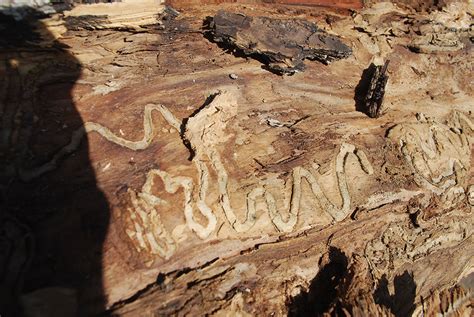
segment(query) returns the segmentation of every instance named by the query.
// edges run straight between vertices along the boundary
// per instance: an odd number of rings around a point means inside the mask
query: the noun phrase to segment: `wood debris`
[[[385,93],[385,89],[388,79],[387,70],[389,62],[387,59],[383,66],[378,66],[372,63],[363,73],[359,86],[359,89],[356,89],[356,97],[359,102],[358,108],[372,118],[377,118],[381,116],[383,108],[383,101]]]
[[[264,63],[269,70],[279,74],[292,74],[305,70],[304,59],[316,60],[328,64],[333,61],[350,56],[353,51],[337,37],[329,34],[313,23],[299,19],[278,19],[266,17],[252,17],[220,10],[212,19],[210,23],[210,34],[213,40],[224,45],[228,49],[237,49],[245,55],[253,57]]]

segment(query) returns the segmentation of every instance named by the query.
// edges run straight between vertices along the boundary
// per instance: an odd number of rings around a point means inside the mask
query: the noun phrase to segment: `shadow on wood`
[[[109,223],[109,210],[106,198],[98,187],[94,170],[90,162],[87,138],[80,138],[80,143],[72,144],[71,135],[82,130],[84,124],[72,97],[72,92],[81,73],[80,62],[57,41],[45,42],[54,38],[37,18],[37,13],[29,9],[31,14],[20,21],[0,12],[0,231],[0,313],[2,317],[28,315],[41,316],[89,316],[105,310],[102,280],[102,249]]]
[[[318,316],[328,311],[331,305],[335,302],[338,297],[338,288],[348,271],[348,260],[345,254],[340,250],[334,247],[330,247],[329,252],[329,260],[327,264],[320,263],[320,265],[324,265],[319,271],[316,276],[312,281],[308,291],[301,293],[292,300],[289,306],[289,311],[288,316]],[[322,262],[324,257],[319,261]]]
[[[401,275],[399,275],[394,278],[394,294],[391,295],[388,288],[388,283],[386,276],[382,276],[381,280],[379,281],[378,286],[374,293],[375,302],[380,305],[387,307],[396,317],[411,316],[415,309],[416,285],[413,278],[413,275],[406,271]]]

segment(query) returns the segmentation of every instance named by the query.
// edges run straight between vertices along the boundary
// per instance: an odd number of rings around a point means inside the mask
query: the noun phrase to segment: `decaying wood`
[[[165,3],[172,6],[183,7],[185,8],[191,6],[205,5],[216,4],[228,3],[251,4],[279,4],[298,5],[321,6],[334,7],[338,8],[351,9],[359,9],[363,7],[363,2],[360,0],[347,0],[343,1],[331,0],[166,0]]]
[[[129,2],[80,6],[69,12],[37,21],[8,19],[8,28],[0,28],[0,307],[2,316],[17,316],[22,310],[29,316],[109,315],[130,316],[197,315],[233,316],[302,315],[307,313],[351,315],[427,316],[436,312],[472,315],[474,178],[474,127],[470,19],[462,2],[445,7],[445,11],[421,12],[383,2],[350,15],[323,8],[228,4],[196,6],[176,14],[151,0],[158,7],[147,6],[144,0],[135,16]],[[208,16],[230,17],[226,22],[261,23],[261,28],[288,23],[296,33],[320,34],[327,40],[337,33],[351,48],[352,54],[331,64],[307,62],[304,72],[281,77],[262,68],[261,61],[223,52],[222,47],[207,39],[202,25]],[[354,101],[361,72],[374,60],[390,60],[390,80],[383,105],[393,110],[374,120],[359,112]],[[280,55],[271,49],[273,67],[288,70],[301,64],[306,51],[297,36],[289,38],[299,44]],[[282,39],[265,32],[265,49],[281,47]],[[16,29],[18,37],[4,36],[4,30]],[[339,52],[339,44],[327,44],[324,49]],[[243,43],[240,27],[232,41]],[[441,27],[438,41],[431,41]]]
[[[364,70],[361,80],[359,84],[359,89],[356,89],[356,99],[360,104],[355,106],[361,109],[361,111],[366,113],[370,118],[378,118],[382,114],[383,108],[383,101],[388,78],[387,70],[389,62],[388,59],[382,66],[378,66],[372,63],[371,64],[368,69]]]
[[[266,17],[252,17],[223,11],[219,11],[210,22],[212,40],[224,44],[226,48],[237,49],[248,56],[253,56],[261,60],[274,72],[285,74],[291,74],[304,70],[304,59],[317,60],[327,64],[335,60],[348,57],[351,53],[351,49],[335,36],[331,35],[320,29],[313,23],[303,20],[274,19]]]

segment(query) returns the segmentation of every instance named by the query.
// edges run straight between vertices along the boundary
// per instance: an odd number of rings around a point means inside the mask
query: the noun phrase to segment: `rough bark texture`
[[[335,36],[331,35],[320,29],[314,24],[300,19],[274,19],[266,17],[248,17],[242,14],[237,14],[223,11],[219,11],[209,22],[209,36],[215,41],[223,44],[223,46],[231,50],[235,49],[247,56],[253,56],[261,60],[272,71],[279,74],[292,74],[304,70],[304,59],[316,60],[328,64],[332,61],[350,56],[351,50]]]
[[[363,2],[360,0],[345,0],[341,1],[335,0],[166,0],[165,3],[172,6],[185,8],[190,6],[215,4],[229,3],[250,4],[265,4],[272,5],[276,4],[297,5],[320,6],[333,7],[337,8],[350,9],[359,9],[363,7]]]
[[[382,65],[376,65],[371,63],[369,67],[363,71],[361,78],[355,92],[356,109],[367,114],[370,118],[377,118],[382,115],[383,107],[383,101],[388,80],[387,70],[389,62],[388,60]]]
[[[174,11],[145,5],[137,15],[115,11],[94,13],[93,6],[78,7],[64,15],[32,22],[3,20],[22,32],[17,38],[0,37],[1,76],[0,89],[2,188],[0,242],[4,251],[0,259],[1,308],[13,315],[22,310],[30,316],[107,313],[122,316],[207,315],[285,315],[326,314],[426,316],[437,309],[468,314],[472,303],[474,180],[473,167],[474,117],[472,75],[472,33],[468,3],[447,4],[444,11],[422,12],[381,2],[350,16],[332,9],[229,4],[189,7],[176,17]],[[259,61],[230,54],[204,37],[203,21],[223,9],[250,17],[306,20],[347,43],[354,54],[329,65],[307,61],[305,72],[281,77],[264,69]],[[390,64],[384,101],[385,115],[374,120],[355,110],[355,92],[364,68],[389,58]],[[87,24],[71,24],[71,16]]]

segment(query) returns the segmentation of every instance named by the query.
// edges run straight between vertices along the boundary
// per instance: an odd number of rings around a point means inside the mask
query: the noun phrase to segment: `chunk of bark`
[[[388,80],[387,70],[389,62],[387,59],[383,66],[377,66],[372,63],[362,74],[360,82],[355,91],[356,109],[365,113],[372,118],[377,118],[381,116],[383,108],[383,100],[385,92],[385,88]]]
[[[212,19],[209,25],[211,37],[215,42],[222,43],[226,48],[237,49],[247,56],[251,56],[262,61],[272,71],[279,74],[292,74],[304,70],[304,59],[317,60],[327,64],[335,60],[351,56],[352,50],[341,41],[338,37],[331,35],[320,29],[314,24],[305,20],[293,19],[277,19],[265,17],[252,17],[223,11],[219,11]]]

